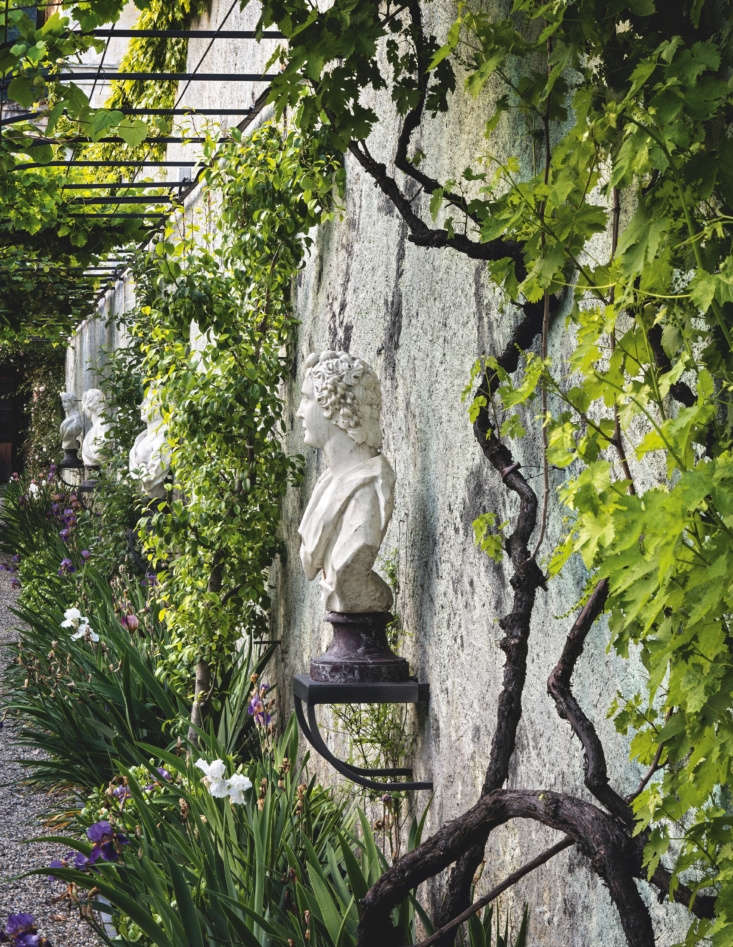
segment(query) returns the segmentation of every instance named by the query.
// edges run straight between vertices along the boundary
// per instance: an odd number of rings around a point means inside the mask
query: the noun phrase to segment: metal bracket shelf
[[[402,682],[354,683],[328,683],[315,681],[307,675],[295,675],[293,679],[296,717],[303,734],[314,749],[340,773],[351,781],[370,789],[393,791],[433,789],[433,781],[397,781],[393,779],[377,780],[371,777],[412,777],[412,768],[396,768],[374,769],[356,767],[337,758],[326,745],[320,733],[316,716],[316,706],[321,704],[378,703],[411,703],[428,702],[429,685],[410,680]]]

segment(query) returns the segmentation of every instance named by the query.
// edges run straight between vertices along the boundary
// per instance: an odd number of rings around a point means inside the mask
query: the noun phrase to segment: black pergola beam
[[[67,190],[75,190],[117,188],[139,189],[146,188],[178,188],[182,186],[186,186],[188,182],[137,182],[139,181],[125,182],[110,181],[108,182],[93,182],[87,183],[77,182],[65,183],[61,185],[61,188]]]
[[[258,35],[256,31],[248,30],[153,29],[128,29],[101,28],[88,31],[72,31],[80,35],[89,35],[101,38],[187,38],[218,39],[284,39],[284,34],[278,31],[264,31]]]
[[[48,138],[41,138],[31,142],[31,147],[50,145],[57,145],[68,146],[80,144],[96,144],[101,143],[126,144],[125,138],[117,136],[108,136],[96,139],[85,136],[74,136],[66,139]],[[168,144],[203,144],[207,139],[203,137],[171,136],[154,136],[144,139],[145,145]]]
[[[189,116],[194,117],[199,116],[246,116],[252,114],[253,109],[248,108],[153,108],[123,106],[112,110],[121,112],[125,115],[140,116]],[[20,115],[13,116],[0,120],[0,127],[34,119],[40,117],[42,113],[27,112]]]
[[[173,203],[173,199],[169,196],[156,197],[152,196],[129,196],[119,195],[117,196],[87,197],[73,198],[68,203],[72,205],[107,204],[156,204]]]
[[[249,115],[253,112],[253,108],[201,108],[195,107],[187,108],[183,107],[179,108],[155,108],[133,107],[123,107],[115,110],[123,112],[126,115],[157,115],[166,116],[173,115],[190,116],[195,117],[199,115],[209,116],[228,115],[232,116]]]
[[[185,80],[210,82],[215,81],[244,82],[268,82],[276,78],[278,74],[222,73],[176,72],[103,72],[93,71],[91,72],[76,72],[60,73],[49,77],[50,81],[96,80],[101,81],[136,80],[175,81]]]
[[[196,162],[182,160],[178,161],[166,160],[157,161],[116,160],[87,159],[75,160],[53,160],[48,162],[16,164],[11,170],[23,170],[44,167],[120,167],[177,167],[192,168],[197,166]]]
[[[70,217],[77,218],[103,218],[114,219],[118,218],[133,219],[141,219],[164,218],[168,216],[165,212],[152,212],[148,213],[142,212],[116,212],[114,211],[110,213],[100,212],[92,212],[76,214],[70,214]]]
[[[121,261],[113,263],[103,263],[91,264],[84,266],[79,265],[75,266],[66,265],[61,262],[55,262],[46,266],[42,264],[35,266],[31,264],[17,268],[32,271],[36,271],[43,268],[49,272],[53,271],[66,273],[67,272],[86,272],[99,269],[108,272],[112,272],[127,266],[130,261]],[[2,267],[0,267],[0,272],[3,272]]]

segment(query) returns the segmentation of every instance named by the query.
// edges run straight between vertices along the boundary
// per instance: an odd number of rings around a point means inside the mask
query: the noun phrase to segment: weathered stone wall
[[[102,385],[101,377],[107,353],[124,344],[126,336],[125,330],[117,325],[114,318],[131,309],[134,304],[134,288],[130,279],[121,279],[100,298],[98,307],[99,317],[85,320],[77,328],[69,339],[66,355],[66,390],[73,392],[80,402],[84,391]]]
[[[282,639],[279,690],[283,713],[292,708],[288,681],[328,645],[330,626],[324,626],[319,584],[306,582],[299,563],[297,528],[308,497],[322,466],[322,459],[304,447],[295,412],[307,353],[341,347],[371,363],[383,382],[384,448],[397,473],[396,507],[381,554],[397,562],[401,588],[394,604],[405,629],[402,651],[418,678],[430,685],[430,705],[413,714],[415,774],[434,780],[435,792],[427,823],[429,833],[476,801],[488,757],[504,663],[497,620],[511,608],[508,566],[495,564],[473,546],[472,521],[485,510],[511,522],[518,509],[477,446],[461,395],[477,355],[501,352],[518,316],[493,291],[485,268],[450,250],[431,250],[413,247],[395,210],[352,159],[347,159],[343,214],[317,234],[314,249],[294,288],[294,307],[301,323],[290,388],[286,393],[290,425],[288,449],[307,454],[303,487],[289,491],[283,513],[283,532],[287,553],[275,568],[276,590],[273,605],[277,634]],[[580,565],[572,566],[536,600],[522,719],[509,781],[511,786],[569,791],[582,797],[582,751],[546,694],[546,678],[558,657],[586,578]],[[525,899],[531,908],[530,944],[554,947],[620,947],[625,941],[610,898],[576,852],[564,853],[524,881],[502,905],[517,916]],[[574,681],[576,697],[596,723],[607,748],[609,772],[622,793],[635,787],[639,774],[627,762],[624,744],[604,717],[615,691],[631,692],[638,670],[605,654],[607,635],[600,621],[590,637]],[[470,100],[459,95],[450,118],[426,122],[419,140],[431,173],[454,177],[481,151],[483,127],[492,107],[489,99]],[[555,834],[523,821],[494,832],[481,884],[488,887],[556,840]],[[251,43],[218,41],[200,65],[201,71],[260,71],[269,55]],[[246,82],[226,87],[192,83],[183,99],[188,106],[250,106],[259,90]],[[397,126],[387,96],[374,102],[381,121],[369,143],[372,152],[389,166]],[[541,495],[540,426],[530,418],[531,434],[515,450],[526,474]],[[657,906],[651,898],[660,947],[676,942],[684,912]],[[528,163],[533,159],[525,129],[505,127],[504,148]],[[72,383],[80,390],[79,368],[93,342],[91,325],[78,335]],[[444,31],[456,9],[452,2],[437,0],[429,8],[436,31]],[[553,493],[544,550],[547,556],[560,531],[561,513]],[[549,350],[558,369],[567,363],[566,336],[558,325]],[[226,21],[226,28],[250,28],[256,12],[233,10]],[[231,5],[227,0],[216,0],[202,26],[218,25]],[[311,758],[320,778],[335,785],[342,782],[326,764]],[[189,50],[189,69],[200,61],[202,40]],[[416,811],[428,801],[426,792],[414,796]]]

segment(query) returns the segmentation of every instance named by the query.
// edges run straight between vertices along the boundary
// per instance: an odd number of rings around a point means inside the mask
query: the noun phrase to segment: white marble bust
[[[83,426],[81,415],[76,406],[76,399],[73,393],[64,391],[60,393],[60,397],[65,415],[59,429],[61,437],[61,445],[64,451],[79,450],[82,438]]]
[[[386,582],[372,569],[393,511],[395,475],[391,465],[381,453],[380,409],[381,393],[377,376],[365,362],[344,352],[326,351],[319,356],[309,355],[297,416],[303,421],[305,444],[323,450],[327,468],[317,481],[300,525],[301,559],[307,577],[312,580],[320,573],[327,611],[347,613],[388,612],[392,604],[393,594]]]
[[[82,460],[87,467],[101,467],[105,458],[105,444],[107,437],[107,424],[104,417],[105,401],[103,392],[97,388],[86,390],[82,397],[82,410],[89,420],[91,425],[82,442]]]
[[[170,468],[170,451],[166,438],[164,423],[161,415],[159,402],[153,390],[149,389],[146,393],[140,408],[141,417],[148,427],[137,436],[129,455],[129,469],[132,477],[139,480],[144,493],[151,498],[163,499],[166,495],[164,483]]]

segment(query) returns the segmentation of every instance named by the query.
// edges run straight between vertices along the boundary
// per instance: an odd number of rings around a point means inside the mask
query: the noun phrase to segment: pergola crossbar
[[[169,196],[130,196],[118,195],[116,196],[88,197],[72,198],[68,203],[72,205],[129,204],[158,204],[173,203],[173,199]]]
[[[12,167],[13,171],[44,167],[66,167],[70,165],[75,167],[171,167],[192,168],[198,166],[195,161],[173,160],[117,160],[87,159],[70,161],[66,160],[53,160],[49,162],[27,163],[19,164]]]
[[[113,211],[111,212],[88,212],[76,214],[70,214],[69,216],[75,218],[103,218],[114,219],[118,218],[133,219],[159,219],[169,216],[163,212],[121,212]]]
[[[72,31],[78,35],[92,36],[100,38],[167,38],[212,39],[284,39],[284,34],[278,31],[264,31],[260,34],[251,30],[222,30],[192,29],[119,29],[100,28],[89,31]]]
[[[31,147],[37,147],[47,145],[56,145],[99,144],[126,144],[125,139],[119,136],[107,136],[96,139],[85,136],[76,136],[64,139],[42,138],[32,142]],[[144,139],[146,145],[179,144],[203,144],[207,139],[203,137],[175,136],[155,136]]]
[[[62,184],[61,188],[65,190],[77,190],[118,188],[122,189],[167,188],[179,188],[183,186],[188,186],[189,182],[170,181],[160,182],[142,182],[138,181],[124,182],[116,181],[112,180],[107,182],[71,182]]]
[[[67,72],[59,73],[49,78],[59,81],[93,80],[100,81],[137,80],[176,81],[182,80],[211,82],[216,81],[241,82],[268,82],[277,78],[277,74],[239,73],[164,72],[144,72],[140,71],[126,72],[110,72],[95,71],[91,72]]]
[[[202,116],[248,116],[254,111],[250,108],[152,108],[123,106],[113,110],[129,116],[189,116],[193,117]],[[26,112],[19,115],[14,115],[0,120],[0,127],[10,125],[43,117],[42,113]]]

